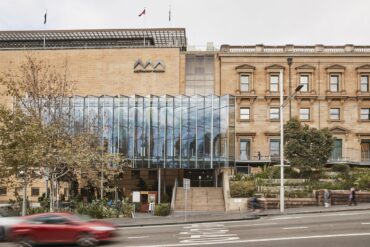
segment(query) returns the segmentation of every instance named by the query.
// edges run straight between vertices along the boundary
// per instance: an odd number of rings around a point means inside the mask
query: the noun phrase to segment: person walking
[[[326,208],[330,207],[330,201],[331,197],[330,193],[328,189],[325,189],[324,192],[324,196],[323,194],[324,198],[324,207]]]
[[[353,203],[356,207],[357,206],[356,195],[356,191],[354,187],[353,186],[350,190],[349,199],[349,206],[352,206]]]

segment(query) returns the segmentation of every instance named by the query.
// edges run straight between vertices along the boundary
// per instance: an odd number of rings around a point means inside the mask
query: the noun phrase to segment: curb
[[[326,210],[324,209],[316,211],[306,211],[294,212],[276,213],[264,213],[256,214],[259,216],[269,216],[286,215],[290,215],[303,214],[307,214],[324,213],[333,213],[338,212],[355,211],[363,211],[370,210],[370,208],[353,208],[349,209],[345,209],[331,210]]]

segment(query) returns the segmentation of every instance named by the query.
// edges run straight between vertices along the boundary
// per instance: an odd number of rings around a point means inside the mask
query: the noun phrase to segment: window
[[[279,90],[279,75],[275,74],[271,74],[270,77],[270,91],[273,92],[278,92]]]
[[[330,120],[340,120],[340,108],[331,108],[330,111]]]
[[[250,160],[250,140],[248,139],[241,139],[240,142],[240,160]]]
[[[34,187],[32,188],[31,189],[31,196],[39,196],[40,192],[40,189],[35,187]]]
[[[365,139],[361,140],[361,161],[364,162],[370,162],[370,139]]]
[[[342,158],[342,139],[335,139],[334,142],[334,146],[331,154],[331,158],[329,159],[334,160],[341,160]]]
[[[310,108],[301,108],[300,111],[300,119],[303,120],[310,120]]]
[[[241,107],[240,110],[240,120],[249,120],[250,118],[250,108],[248,107]]]
[[[280,109],[277,107],[273,107],[271,108],[270,109],[270,120],[279,120],[280,118]]]
[[[269,145],[270,152],[270,156],[271,160],[278,160],[280,156],[280,139],[270,139],[270,147]]]
[[[186,55],[185,76],[185,91],[186,95],[193,95],[197,94],[204,95],[208,95],[214,93],[214,55],[194,55],[190,54]]]
[[[360,85],[361,83],[360,88],[361,92],[368,92],[369,90],[369,75],[361,75],[361,80]]]
[[[250,90],[249,87],[249,82],[250,78],[249,75],[242,74],[241,76],[240,74],[240,91],[243,92],[248,92]]]
[[[370,108],[361,108],[360,111],[360,119],[363,120],[370,120]]]
[[[6,196],[7,194],[7,188],[5,187],[0,187],[0,196]]]
[[[339,77],[340,79],[339,75],[330,75],[330,91],[333,92],[339,92]]]
[[[308,92],[309,90],[309,75],[303,75],[305,74],[301,75],[300,76],[300,84],[303,85],[302,89],[299,91],[304,92]]]

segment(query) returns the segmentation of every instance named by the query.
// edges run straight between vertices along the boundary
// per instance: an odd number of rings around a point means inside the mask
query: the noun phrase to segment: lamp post
[[[283,114],[283,110],[287,102],[291,100],[295,95],[295,94],[301,90],[303,86],[302,84],[298,85],[293,93],[294,94],[289,94],[287,101],[284,101],[283,90],[283,72],[281,69],[280,74],[279,82],[280,90],[280,142],[280,212],[284,214],[284,210],[285,204],[284,199],[284,127]]]
[[[293,60],[293,58],[292,57],[288,57],[287,60],[287,61],[289,68],[289,96],[291,93],[291,67]],[[289,121],[291,118],[291,100],[289,97]]]
[[[22,196],[22,216],[24,216],[26,215],[27,199],[27,187],[26,176],[25,172],[21,170],[19,173],[20,178],[21,176],[22,182],[22,193],[23,191]]]

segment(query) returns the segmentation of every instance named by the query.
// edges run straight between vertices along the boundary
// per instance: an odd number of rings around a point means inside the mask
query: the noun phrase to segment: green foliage
[[[310,191],[298,190],[297,191],[293,191],[285,192],[285,197],[292,198],[307,198],[312,196],[312,193]]]
[[[170,213],[170,204],[168,203],[163,203],[161,204],[157,204],[155,207],[155,215],[158,216],[168,216]]]
[[[360,176],[359,177],[355,182],[355,183],[359,189],[364,190],[369,190],[370,188],[370,176],[369,174],[365,174]]]
[[[234,176],[230,177],[230,181],[242,181],[253,180],[253,175],[249,174],[240,173],[236,173]]]
[[[110,207],[108,206],[107,201],[103,200],[101,201],[92,201],[94,202],[88,204],[80,203],[77,205],[76,212],[79,214],[83,215],[87,215],[93,218],[99,219],[106,218],[118,218],[119,216],[119,212],[116,208]]]
[[[131,217],[133,212],[134,212],[134,205],[131,203],[129,203],[128,198],[125,198],[122,202],[122,206],[120,210],[120,211],[124,217]]]
[[[332,166],[332,170],[335,172],[337,172],[343,174],[349,174],[350,170],[350,167],[346,164],[335,164]]]
[[[293,118],[284,125],[285,154],[286,157],[290,162],[292,166],[304,170],[306,175],[310,176],[313,174],[308,171],[319,170],[323,168],[330,156],[334,141],[331,133],[327,128],[323,129],[310,128],[308,125],[302,125],[297,118]]]
[[[245,198],[246,197],[250,197],[255,193],[256,189],[255,185],[253,181],[230,181],[230,193],[231,197],[241,197]]]

